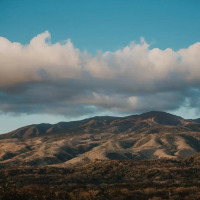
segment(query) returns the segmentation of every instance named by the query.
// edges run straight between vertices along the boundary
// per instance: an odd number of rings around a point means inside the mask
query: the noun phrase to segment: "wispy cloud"
[[[85,51],[81,52],[78,48],[75,48],[70,40],[59,43],[51,44],[50,35],[47,31],[36,36],[26,45],[11,42],[5,38],[0,37],[0,110],[4,112],[23,113],[48,113],[70,115],[82,115],[90,113],[107,111],[124,113],[139,112],[150,110],[171,110],[176,109],[182,106],[190,106],[199,109],[200,83],[200,43],[195,43],[187,48],[176,51],[169,49],[162,50],[157,48],[151,49],[143,38],[139,44],[133,42],[127,46],[114,52],[101,52],[94,56]]]

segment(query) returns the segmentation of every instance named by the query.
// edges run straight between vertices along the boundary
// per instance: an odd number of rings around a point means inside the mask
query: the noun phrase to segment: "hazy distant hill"
[[[42,165],[50,164],[65,165],[75,164],[83,161],[100,159],[101,160],[140,160],[162,158],[182,158],[200,152],[200,124],[198,120],[186,120],[178,116],[163,112],[154,111],[139,115],[135,115],[126,117],[111,117],[107,116],[99,117],[95,117],[83,120],[70,122],[61,122],[57,124],[42,124],[26,126],[6,134],[0,135],[0,164],[3,165],[9,164]]]

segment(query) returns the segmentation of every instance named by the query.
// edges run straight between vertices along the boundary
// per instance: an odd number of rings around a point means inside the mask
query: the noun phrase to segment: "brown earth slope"
[[[46,165],[67,166],[87,161],[104,160],[139,160],[163,158],[182,158],[200,152],[200,122],[193,120],[186,120],[180,117],[167,113],[154,111],[139,115],[135,115],[126,117],[95,117],[79,121],[69,122],[62,122],[53,125],[49,124],[43,124],[26,126],[6,134],[0,135],[0,166],[13,164],[24,165]]]

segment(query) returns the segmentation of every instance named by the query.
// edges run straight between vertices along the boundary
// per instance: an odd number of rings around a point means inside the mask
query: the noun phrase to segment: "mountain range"
[[[116,117],[106,116],[90,118],[78,121],[66,122],[62,122],[55,124],[37,124],[26,126],[5,134],[0,135],[0,166],[5,166],[14,164],[21,165],[40,165],[69,166],[87,161],[104,160],[140,160],[166,158],[169,159],[183,158],[200,152],[200,119],[188,120],[181,117],[164,112],[153,111],[138,115],[134,115],[125,117]]]

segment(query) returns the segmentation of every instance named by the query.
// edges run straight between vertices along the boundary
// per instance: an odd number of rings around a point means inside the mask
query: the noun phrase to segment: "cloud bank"
[[[185,106],[199,110],[200,102],[200,43],[198,42],[192,45],[187,48],[176,51],[170,48],[163,50],[156,48],[151,49],[143,38],[139,44],[132,42],[127,46],[113,52],[99,52],[94,56],[85,51],[81,52],[78,48],[75,48],[69,39],[60,43],[51,44],[51,34],[47,31],[38,35],[31,40],[29,44],[25,45],[7,40],[6,38],[0,37],[0,111],[6,113],[44,113],[59,114],[73,116],[80,116],[90,114],[98,114],[103,112],[118,113],[125,113],[127,114],[152,110],[174,110]]]

